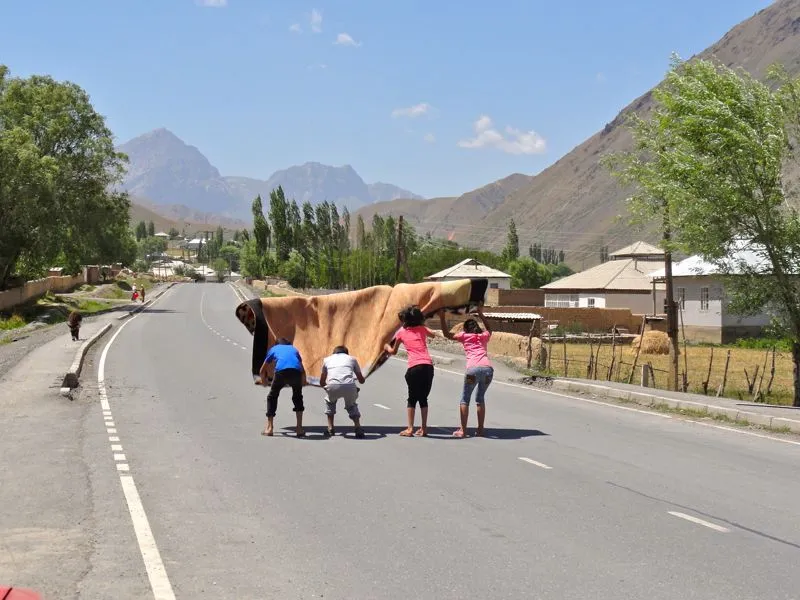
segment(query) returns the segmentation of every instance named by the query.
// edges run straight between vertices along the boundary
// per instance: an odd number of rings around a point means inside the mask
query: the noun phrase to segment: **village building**
[[[679,317],[682,321],[683,333],[688,341],[714,343],[729,343],[743,337],[751,337],[759,335],[770,322],[772,317],[767,311],[761,310],[756,315],[742,316],[730,311],[726,297],[725,284],[722,274],[717,266],[704,260],[696,255],[681,261],[673,266],[674,299],[678,303]],[[758,253],[750,251],[736,251],[730,260],[730,268],[725,275],[735,275],[742,272],[738,265],[746,264],[748,269],[756,267],[763,260]],[[651,278],[657,285],[664,285],[664,268],[651,273]]]
[[[483,264],[476,260],[470,258],[464,260],[457,264],[432,275],[425,277],[425,281],[434,281],[438,282],[449,281],[454,281],[462,279],[488,279],[488,289],[511,289],[511,275]]]
[[[609,254],[609,260],[586,270],[557,280],[542,287],[545,293],[544,306],[556,308],[626,308],[635,314],[663,314],[664,308],[665,284],[658,282],[654,283],[650,274],[665,261],[665,252],[659,248],[642,241],[639,241]]]

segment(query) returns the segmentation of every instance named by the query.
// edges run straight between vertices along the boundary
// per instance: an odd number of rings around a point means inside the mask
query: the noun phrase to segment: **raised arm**
[[[320,376],[319,383],[320,387],[325,388],[327,380],[327,370],[326,366],[323,365]]]
[[[439,314],[441,326],[441,330],[444,336],[449,339],[454,339],[454,336],[448,326],[445,315],[445,310],[440,310]]]
[[[395,339],[393,344],[386,344],[384,347],[384,351],[390,355],[396,355],[399,349],[400,343],[399,339]]]

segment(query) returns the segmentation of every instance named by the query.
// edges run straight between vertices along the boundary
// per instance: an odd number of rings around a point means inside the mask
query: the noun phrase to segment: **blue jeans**
[[[483,405],[485,400],[485,394],[488,387],[492,381],[494,372],[492,367],[482,366],[467,369],[465,376],[461,401],[460,405],[469,405],[473,391],[477,385],[477,392],[475,400],[476,404]]]

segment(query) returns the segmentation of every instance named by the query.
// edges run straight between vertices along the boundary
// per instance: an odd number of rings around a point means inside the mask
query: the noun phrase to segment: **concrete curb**
[[[61,389],[62,395],[68,396],[70,391],[79,386],[79,378],[85,357],[89,349],[104,335],[112,328],[112,323],[108,323],[89,339],[82,343],[80,347],[77,351],[71,367],[64,377]]]
[[[704,411],[710,414],[726,417],[732,420],[745,420],[751,424],[774,429],[787,429],[794,433],[800,433],[800,421],[753,412],[698,402],[669,398],[650,393],[625,390],[597,384],[554,379],[552,388],[563,392],[588,393],[596,396],[620,400],[633,403],[647,407],[666,405],[673,409],[683,409]]]
[[[164,288],[159,293],[152,297],[144,303],[129,311],[124,314],[117,317],[117,320],[123,320],[128,318],[131,316],[140,312],[145,308],[149,306],[170,289],[179,282],[172,282]]]

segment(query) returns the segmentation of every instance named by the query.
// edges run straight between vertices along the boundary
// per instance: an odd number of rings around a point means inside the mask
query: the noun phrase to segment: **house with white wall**
[[[682,317],[684,334],[689,342],[729,343],[743,337],[751,337],[759,335],[770,322],[772,317],[767,311],[763,310],[757,314],[749,316],[743,316],[733,313],[729,308],[725,290],[723,275],[717,266],[695,255],[673,265],[673,282],[675,300],[678,304],[679,317]],[[750,251],[741,251],[735,253],[731,260],[731,268],[727,275],[735,275],[738,270],[737,265],[744,263],[751,267],[757,266],[762,259],[757,253]],[[660,284],[664,282],[664,268],[651,273],[652,280]]]
[[[454,281],[464,279],[474,279],[479,278],[488,280],[488,289],[511,289],[511,275],[483,264],[472,258],[464,260],[457,264],[432,275],[425,277],[426,281]]]
[[[542,287],[545,292],[545,307],[570,308],[629,308],[633,314],[663,314],[665,290],[663,283],[654,283],[651,274],[654,270],[663,265],[665,257],[664,251],[643,241],[639,241],[609,254],[609,260],[584,271],[554,281]]]

